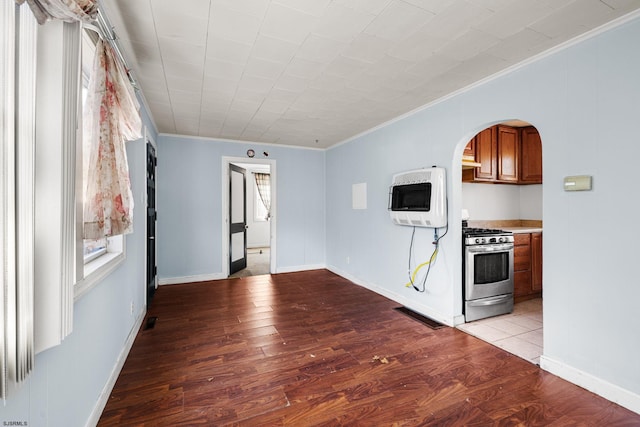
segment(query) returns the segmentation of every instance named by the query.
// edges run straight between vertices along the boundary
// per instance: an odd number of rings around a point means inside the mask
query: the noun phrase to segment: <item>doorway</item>
[[[147,138],[146,147],[146,175],[147,195],[146,218],[146,287],[147,294],[146,299],[147,308],[149,307],[154,297],[157,286],[156,240],[156,224],[157,220],[156,201],[156,174],[157,160],[156,151],[152,143]]]
[[[514,289],[514,309],[511,313],[460,324],[458,328],[537,365],[543,352],[542,247],[542,194],[543,190],[542,169],[542,142],[537,129],[529,123],[519,120],[512,120],[493,125],[481,131],[468,142],[462,143],[462,181],[460,195],[463,221],[467,219],[467,226],[477,228],[498,229],[514,233],[513,273]]]
[[[223,242],[223,273],[225,277],[236,278],[274,273],[276,269],[275,264],[275,246],[276,178],[275,161],[270,160],[235,158],[223,158],[223,183],[222,200],[224,237]]]

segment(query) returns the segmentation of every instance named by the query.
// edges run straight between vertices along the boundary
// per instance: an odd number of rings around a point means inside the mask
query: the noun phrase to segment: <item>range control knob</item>
[[[479,244],[480,243],[480,239],[478,238],[476,238],[475,241],[475,243]]]
[[[499,237],[498,242],[501,243],[505,242],[505,238],[503,237]]]

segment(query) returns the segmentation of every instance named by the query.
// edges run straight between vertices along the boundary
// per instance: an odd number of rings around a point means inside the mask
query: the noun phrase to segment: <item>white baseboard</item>
[[[417,302],[399,294],[392,292],[373,283],[365,282],[333,266],[328,266],[327,269],[338,275],[347,279],[358,285],[368,289],[400,304],[415,312],[449,326],[454,326],[456,321],[456,317],[451,317],[443,314],[431,307]]]
[[[225,279],[228,278],[221,273],[216,273],[212,274],[198,275],[178,277],[165,278],[161,278],[157,281],[159,286],[168,285],[208,281]]]
[[[124,365],[127,357],[133,345],[138,332],[139,331],[146,314],[146,306],[141,312],[135,322],[120,353],[109,378],[102,391],[86,424],[87,427],[92,427],[97,425],[107,403],[110,395]]]
[[[453,321],[454,326],[457,326],[465,323],[465,317],[462,313],[461,315],[455,316],[454,317]]]
[[[276,272],[279,273],[287,273],[305,271],[322,269],[326,269],[328,267],[324,264],[317,264],[313,265],[305,265],[288,267],[278,268]]]
[[[584,388],[604,398],[639,414],[640,414],[640,395],[634,393],[609,382],[544,355],[540,357],[540,367],[545,370],[583,388]]]

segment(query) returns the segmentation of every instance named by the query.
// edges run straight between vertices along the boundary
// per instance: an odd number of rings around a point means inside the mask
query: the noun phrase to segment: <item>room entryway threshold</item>
[[[260,247],[256,248],[247,248],[247,267],[229,276],[229,278],[238,278],[255,276],[259,275],[270,274],[270,247]]]
[[[542,299],[538,298],[516,304],[512,313],[471,322],[457,326],[458,329],[503,349],[532,363],[539,365],[540,357],[543,353],[543,332]]]

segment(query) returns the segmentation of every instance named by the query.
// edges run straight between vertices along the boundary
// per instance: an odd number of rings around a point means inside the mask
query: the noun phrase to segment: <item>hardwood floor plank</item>
[[[324,270],[165,286],[158,289],[148,315],[158,317],[154,329],[140,330],[98,425],[183,426],[353,426],[536,425],[567,426],[640,425],[640,416],[539,369],[534,365],[456,329],[446,327],[435,330],[395,310],[398,304]]]
[[[525,406],[520,410],[507,417],[500,419],[498,425],[503,426],[523,425],[530,426],[546,426],[555,421],[559,421],[563,414],[546,405],[538,403],[532,403]]]
[[[482,427],[495,425],[495,422],[482,411],[476,407],[470,404],[466,401],[462,401],[448,406],[440,410],[431,413],[422,419],[419,425],[424,426],[469,426]],[[523,424],[529,426],[532,424]],[[517,423],[510,425],[518,425]]]

